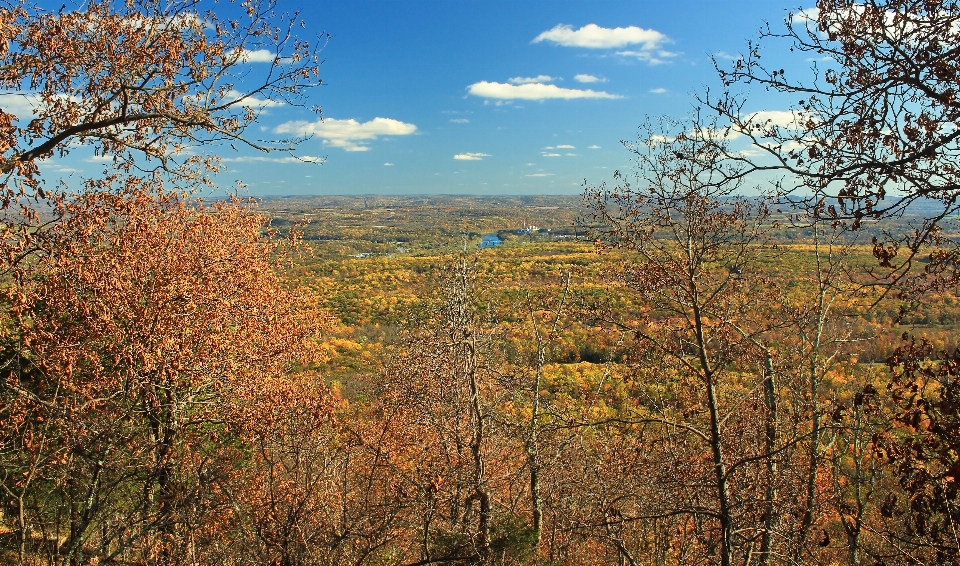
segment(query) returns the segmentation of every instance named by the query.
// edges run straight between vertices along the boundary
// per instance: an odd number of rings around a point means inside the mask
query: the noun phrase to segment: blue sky
[[[324,158],[322,164],[275,162],[249,152],[219,148],[228,169],[216,179],[224,188],[242,180],[251,194],[566,194],[580,192],[584,179],[593,184],[609,179],[615,169],[629,169],[631,159],[619,140],[633,140],[645,116],[689,114],[694,102],[692,93],[720,86],[709,57],[740,53],[766,20],[779,27],[790,5],[770,1],[532,0],[334,0],[314,4],[278,0],[282,9],[300,10],[307,27],[299,31],[308,40],[328,32],[332,37],[322,53],[321,77],[325,85],[310,91],[310,103],[323,107],[324,123],[303,109],[285,106],[267,108],[260,123],[265,135],[310,134],[298,153]],[[752,95],[749,111],[773,109],[762,93]],[[83,171],[82,155],[69,158]]]

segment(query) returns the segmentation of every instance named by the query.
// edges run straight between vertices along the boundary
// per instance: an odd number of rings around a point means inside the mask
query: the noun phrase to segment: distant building
[[[502,245],[503,241],[495,234],[490,234],[482,237],[480,244],[478,244],[478,248],[482,249],[496,247]]]
[[[530,225],[520,229],[519,233],[522,235],[523,234],[532,234],[538,232],[539,228],[538,227],[534,225]]]

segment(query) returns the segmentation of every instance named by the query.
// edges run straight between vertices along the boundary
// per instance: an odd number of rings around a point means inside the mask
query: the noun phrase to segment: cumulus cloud
[[[561,155],[557,153],[543,153],[542,155],[545,157],[560,157]]]
[[[850,6],[833,11],[822,22],[819,8],[802,9],[789,15],[789,23],[793,25],[802,26],[808,31],[814,32],[823,37],[827,37],[830,30],[836,31],[847,22],[860,20],[867,9],[864,3],[855,3]],[[917,20],[912,17],[905,18],[897,12],[888,9],[884,11],[884,22],[888,29],[888,33],[899,35],[916,30]],[[829,30],[821,29],[820,26],[825,24],[829,26]],[[950,31],[956,31],[957,27],[955,23]]]
[[[34,93],[26,93],[10,91],[0,92],[0,108],[6,113],[16,115],[19,119],[28,118],[34,114],[34,109],[41,105],[41,101],[39,95]]]
[[[757,124],[762,124],[787,128],[795,129],[799,127],[802,117],[799,112],[778,110],[766,110],[751,113],[746,116],[745,121]]]
[[[700,128],[692,130],[691,133],[699,137],[710,139],[732,141],[740,138],[743,134],[729,126],[717,128]],[[663,136],[653,136],[647,140],[647,145],[652,146],[661,143],[672,143],[675,138],[667,138]]]
[[[641,45],[644,50],[656,49],[660,44],[670,41],[668,37],[660,32],[650,29],[645,29],[634,26],[613,28],[604,28],[592,23],[575,30],[570,25],[560,24],[536,37],[533,42],[549,41],[565,46],[592,48],[618,48],[630,45]]]
[[[555,78],[547,75],[539,75],[535,77],[515,77],[508,79],[509,83],[517,85],[537,83],[544,83],[551,82],[555,80]]]
[[[276,58],[276,54],[272,51],[265,49],[250,50],[244,49],[240,49],[238,54],[236,51],[231,52],[231,56],[237,54],[239,55],[239,60],[246,63],[270,63],[274,62]]]
[[[325,160],[320,157],[307,155],[299,156],[294,156],[274,157],[255,155],[257,156],[244,156],[221,158],[221,161],[226,162],[248,163],[253,162],[282,163],[321,163]]]
[[[237,102],[238,105],[251,108],[260,108],[277,107],[285,105],[282,101],[263,99],[253,95],[249,95],[233,89],[226,92],[221,103],[230,103]]]
[[[650,89],[649,92],[655,94],[663,94],[667,92],[667,89],[663,88],[653,88],[655,89]]]
[[[551,173],[536,173],[532,174],[524,175],[527,177],[545,177],[552,176],[555,174]]]
[[[284,102],[277,100],[264,99],[252,94],[244,93],[235,89],[230,89],[223,93],[221,98],[214,100],[213,104],[218,106],[232,104],[248,108],[264,109],[266,108],[284,106]],[[207,103],[206,98],[200,94],[195,95],[188,95],[183,97],[184,101],[191,104],[204,105]]]
[[[467,152],[454,155],[453,159],[457,160],[478,161],[490,156],[489,154],[481,153],[475,153]]]
[[[17,116],[18,120],[29,120],[36,114],[45,108],[45,104],[39,93],[27,91],[20,91],[0,90],[0,107],[5,113]],[[53,97],[60,101],[66,101],[72,103],[82,104],[85,99],[73,95],[57,94]]]
[[[799,142],[794,140],[790,140],[783,143],[766,142],[761,144],[762,146],[770,148],[777,152],[783,152],[800,150],[805,148],[805,146]]]
[[[84,161],[91,163],[111,163],[115,161],[115,155],[96,155],[85,158]]]
[[[564,145],[558,145],[554,147],[557,149],[576,149],[575,146],[566,144],[562,144]]]
[[[302,120],[287,122],[276,127],[273,132],[280,134],[286,134],[303,137],[310,136],[315,136],[322,139],[325,145],[342,148],[346,151],[367,151],[371,148],[364,143],[386,136],[392,136],[411,135],[417,133],[417,127],[413,124],[387,118],[378,117],[364,123],[353,119],[342,120],[329,118],[311,122]]]
[[[485,81],[472,84],[468,88],[468,92],[473,95],[486,98],[507,99],[541,100],[550,99],[569,99],[592,98],[617,99],[623,96],[600,91],[563,88],[550,84],[534,83],[518,85]]]
[[[577,82],[584,83],[588,83],[607,82],[607,79],[588,74],[577,74],[574,78]]]
[[[393,166],[396,164],[392,163],[386,162],[388,163],[384,163],[384,166]]]
[[[454,118],[456,119],[451,119],[450,122],[455,123],[461,124],[464,123],[469,123],[469,119],[463,118]]]
[[[588,149],[600,149],[601,147],[602,146],[594,145],[590,145],[589,147],[588,145]]]
[[[819,16],[819,8],[809,8],[800,10],[797,12],[792,14],[792,22],[799,23],[814,22],[815,24]]]

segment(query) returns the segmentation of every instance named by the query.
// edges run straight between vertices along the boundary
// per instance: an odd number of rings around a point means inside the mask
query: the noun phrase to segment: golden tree
[[[224,536],[237,511],[228,489],[244,459],[242,446],[280,420],[286,410],[283,401],[298,402],[321,391],[305,386],[291,394],[293,364],[307,360],[320,321],[306,296],[286,288],[278,279],[273,258],[278,242],[263,239],[264,218],[237,201],[202,205],[173,194],[153,191],[131,178],[121,194],[97,193],[57,202],[57,211],[63,220],[51,228],[46,241],[48,255],[19,270],[5,293],[4,378],[0,388],[2,483],[5,499],[12,501],[20,561],[29,553],[46,554],[51,564],[97,557],[100,563],[134,559],[161,561],[203,552],[203,544]]]

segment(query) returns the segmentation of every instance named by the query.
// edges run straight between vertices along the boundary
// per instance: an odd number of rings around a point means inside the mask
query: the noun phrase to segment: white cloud
[[[481,153],[474,153],[468,152],[464,153],[456,154],[453,158],[457,160],[478,161],[481,160],[485,157],[489,157],[489,154]]]
[[[607,79],[588,74],[577,74],[574,78],[577,82],[584,83],[588,83],[607,82]]]
[[[804,9],[792,14],[792,22],[799,23],[805,23],[809,21],[816,23],[819,16],[819,8],[807,8],[809,9]]]
[[[601,149],[601,147],[597,145],[592,145],[587,147],[589,148],[587,149]]]
[[[371,148],[363,143],[385,136],[411,135],[417,132],[417,127],[412,124],[388,118],[377,117],[372,120],[361,123],[354,119],[339,120],[330,118],[318,120],[313,122],[303,121],[293,121],[282,124],[274,129],[275,133],[292,135],[304,137],[309,136],[315,136],[322,139],[325,145],[342,148],[347,151],[367,151]]]
[[[555,174],[551,173],[537,173],[533,174],[525,175],[527,177],[545,177],[552,176]]]
[[[43,169],[65,174],[72,174],[81,172],[80,170],[70,167],[62,165],[50,159],[41,159],[36,162]]]
[[[21,119],[28,118],[34,114],[34,109],[41,105],[41,101],[39,95],[35,93],[26,93],[11,91],[0,92],[0,109],[9,114],[15,115]]]
[[[555,78],[547,75],[539,75],[536,77],[515,77],[508,79],[509,83],[517,85],[537,83],[542,83],[551,82],[555,80]]]
[[[569,153],[569,152],[564,155],[569,156],[578,156],[578,154],[573,153]]]
[[[653,88],[655,89],[650,89],[649,92],[655,94],[663,94],[667,92],[667,89],[663,88]]]
[[[616,54],[625,57],[631,57],[647,63],[651,65],[657,65],[667,63],[669,58],[675,57],[677,53],[667,51],[658,49],[642,49],[640,50],[633,50],[617,51]]]
[[[469,119],[463,118],[454,118],[456,119],[451,119],[450,122],[455,123],[461,124],[464,123],[469,123]]]
[[[0,109],[7,113],[17,116],[18,120],[23,119],[29,119],[40,111],[44,109],[45,105],[39,93],[27,91],[20,91],[0,90]],[[84,99],[75,95],[55,94],[53,98],[60,101],[66,101],[70,103],[82,104]]]
[[[112,163],[115,159],[115,155],[96,155],[88,157],[83,160],[90,163]]]
[[[669,38],[660,32],[650,29],[643,29],[635,26],[612,28],[604,28],[592,23],[575,30],[569,25],[560,24],[551,29],[540,34],[532,41],[535,43],[546,40],[565,46],[592,48],[617,48],[629,45],[641,45],[644,50],[656,49],[661,43],[668,42]]]
[[[803,116],[798,112],[793,111],[771,110],[765,110],[751,113],[745,116],[744,121],[755,124],[762,125],[776,126],[786,128],[795,129],[799,128]]]
[[[260,108],[277,107],[285,105],[282,101],[263,99],[253,95],[248,95],[234,89],[232,89],[226,92],[221,103],[228,103],[237,102],[240,106],[252,108]]]
[[[123,25],[131,29],[139,31],[148,32],[154,29],[162,30],[167,29],[189,29],[197,31],[205,29],[210,30],[214,29],[209,21],[201,19],[200,15],[196,13],[184,12],[170,17],[144,17],[140,16],[131,18],[124,18]]]
[[[542,155],[545,157],[560,157],[561,155],[557,153],[543,153]]]
[[[576,149],[575,146],[574,146],[566,144],[562,145],[558,145],[554,147],[557,149]]]
[[[388,163],[384,163],[384,166],[393,166],[396,164],[392,163],[386,162]]]
[[[618,99],[623,97],[601,91],[572,89],[557,87],[557,85],[536,83],[519,85],[514,85],[494,82],[482,81],[468,86],[468,92],[473,95],[486,98],[505,99],[541,100],[550,99],[569,99],[592,98]]]
[[[782,143],[765,142],[760,145],[772,149],[777,152],[784,152],[800,150],[806,148],[803,144],[794,140],[789,140]]]
[[[866,3],[854,3],[846,7],[839,8],[831,12],[821,20],[821,15],[818,8],[802,9],[790,15],[789,23],[803,26],[809,31],[814,32],[825,38],[830,30],[838,30],[852,22],[857,22],[864,17],[867,8]],[[916,30],[919,16],[904,16],[892,10],[884,10],[885,33],[902,37]],[[957,31],[957,24],[951,25],[951,31]],[[830,29],[821,29],[821,25],[827,25]]]
[[[736,61],[742,58],[740,55],[736,55],[730,54],[724,51],[719,51],[712,56],[716,59],[723,59],[731,61]]]
[[[691,130],[691,134],[703,139],[731,141],[739,139],[743,134],[730,126],[715,128],[700,128]],[[662,136],[653,136],[647,140],[649,146],[661,143],[672,143],[676,139]]]
[[[273,63],[277,58],[275,53],[266,49],[260,49],[254,50],[240,49],[239,56],[239,60],[246,63]],[[234,51],[230,53],[230,57],[234,55],[238,52]]]
[[[294,156],[274,157],[255,155],[257,156],[245,156],[221,158],[222,162],[232,162],[243,163],[256,162],[279,163],[321,163],[325,160],[320,157],[307,155],[299,156]]]

